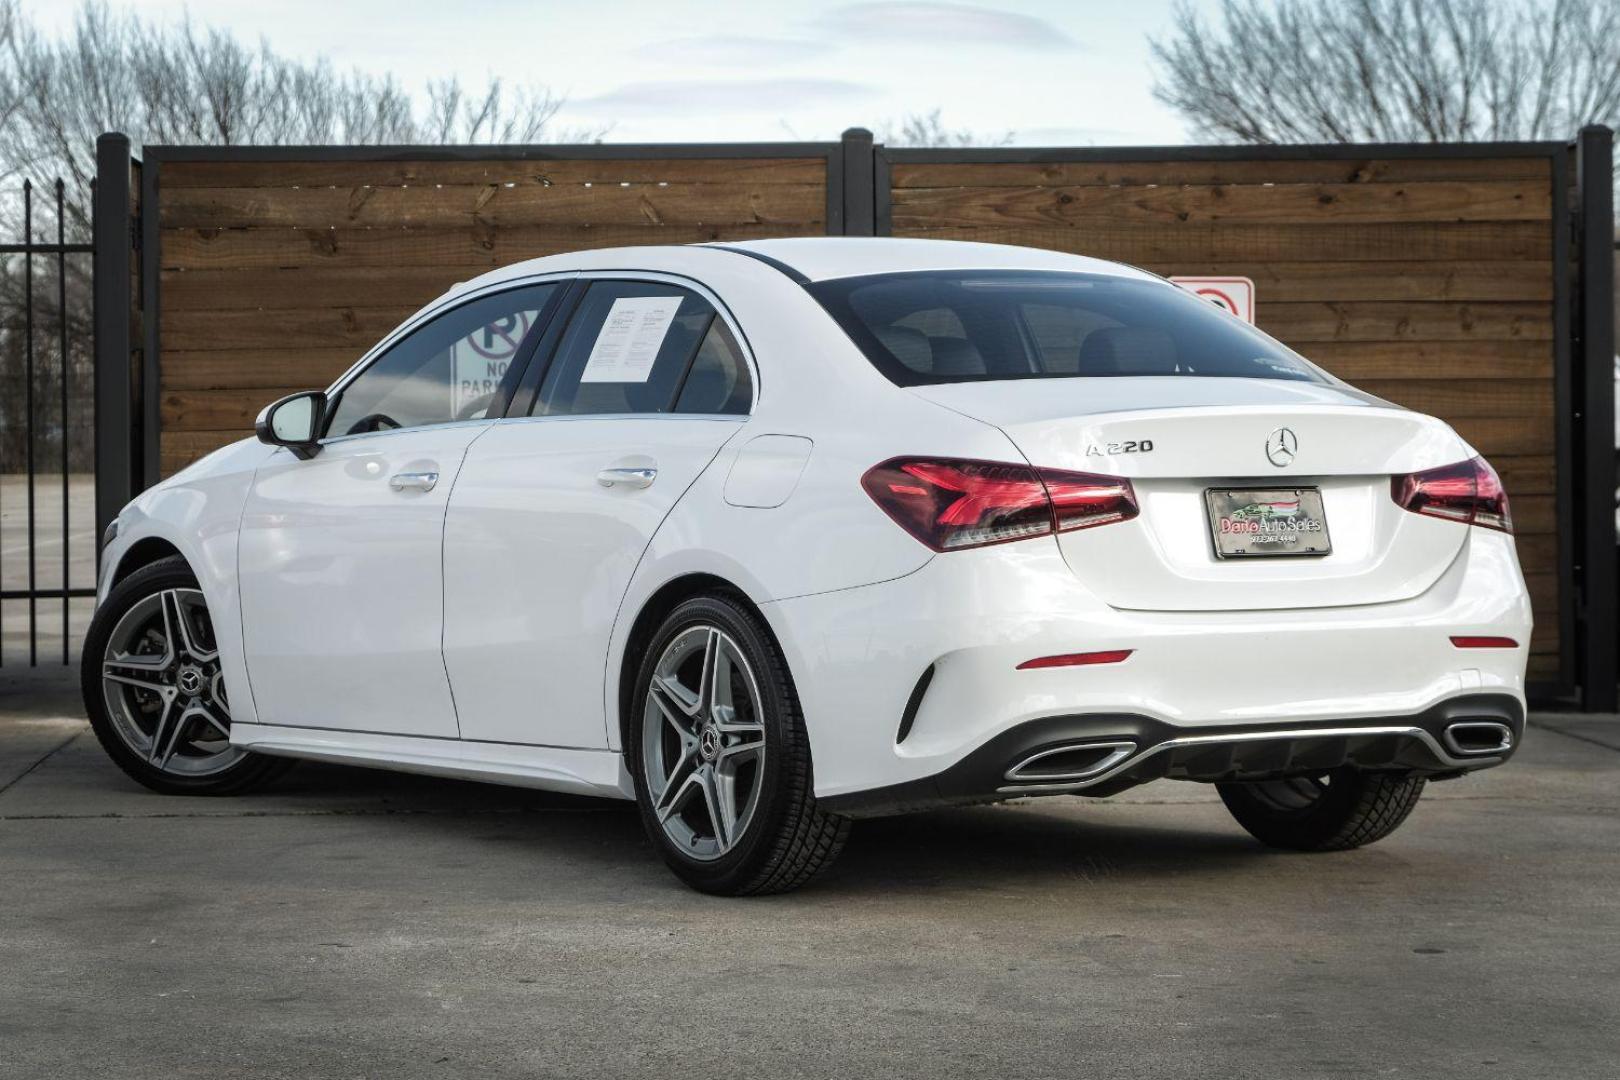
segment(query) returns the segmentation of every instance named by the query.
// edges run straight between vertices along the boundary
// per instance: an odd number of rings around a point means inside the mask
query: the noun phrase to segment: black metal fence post
[[[95,496],[97,541],[136,491],[135,398],[131,367],[132,283],[131,151],[128,136],[110,132],[97,139],[97,180],[94,199],[94,295]]]
[[[1581,628],[1577,659],[1584,711],[1613,712],[1620,708],[1620,579],[1617,575],[1615,512],[1614,307],[1614,273],[1613,132],[1605,126],[1584,127],[1576,140],[1576,183],[1579,199],[1579,312],[1577,318],[1576,457],[1579,587]]]
[[[35,377],[33,259],[32,182],[26,179],[23,186],[24,202],[24,244],[25,394],[24,417],[26,475],[28,616],[30,666],[37,665],[37,633],[36,482],[35,446],[36,442],[34,389]]]
[[[871,236],[875,234],[874,173],[873,134],[864,128],[850,128],[842,134],[843,212],[843,236]]]

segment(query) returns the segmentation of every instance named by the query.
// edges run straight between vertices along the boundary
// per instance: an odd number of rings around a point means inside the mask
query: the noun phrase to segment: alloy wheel
[[[102,661],[102,688],[105,705],[121,740],[156,769],[173,774],[200,777],[217,773],[235,763],[244,752],[231,746],[229,705],[211,620],[201,591],[194,588],[167,588],[153,593],[134,604],[113,627]]]
[[[654,668],[644,707],[641,736],[643,771],[654,814],[673,845],[694,859],[709,861],[727,854],[746,832],[758,809],[767,749],[760,695],[752,667],[734,639],[716,626],[699,624],[682,631],[667,645]]]

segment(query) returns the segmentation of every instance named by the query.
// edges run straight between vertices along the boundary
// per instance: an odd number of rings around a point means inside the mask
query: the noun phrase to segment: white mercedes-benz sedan
[[[1408,816],[1426,783],[1503,763],[1522,737],[1530,610],[1504,491],[1492,467],[1446,424],[1357,391],[1250,326],[1152,274],[1097,260],[1017,247],[885,239],[800,239],[593,251],[527,261],[457,286],[397,328],[329,388],[280,399],[261,414],[256,437],[221,449],[137,497],[109,528],[82,674],[88,711],[107,753],[136,780],[164,793],[241,793],[273,777],[287,758],[313,758],[636,800],[648,834],[674,872],[697,889],[734,895],[790,889],[831,863],[857,817],[1035,795],[1107,796],[1160,777],[1213,783],[1237,821],[1264,844],[1305,851],[1354,847],[1386,836]]]

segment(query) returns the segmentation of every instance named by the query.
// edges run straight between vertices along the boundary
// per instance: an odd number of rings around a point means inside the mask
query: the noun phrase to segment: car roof
[[[1009,245],[933,239],[872,237],[804,237],[730,242],[721,241],[706,245],[751,254],[778,263],[810,282],[883,273],[940,270],[1004,270],[1081,272],[1152,279],[1153,275],[1119,263],[1067,253]]]
[[[702,276],[703,268],[715,269],[717,259],[740,265],[745,260],[762,273],[784,273],[803,283],[875,274],[937,270],[1003,270],[1080,272],[1156,280],[1153,275],[1119,263],[1066,253],[1008,245],[925,239],[862,237],[804,237],[732,242],[591,249],[537,258],[504,266],[453,286],[436,304],[474,290],[543,273],[640,270]]]

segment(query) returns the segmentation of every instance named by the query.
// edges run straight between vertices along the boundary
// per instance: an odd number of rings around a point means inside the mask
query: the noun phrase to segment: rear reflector
[[[900,526],[931,549],[943,552],[1116,523],[1138,516],[1138,508],[1129,479],[987,461],[932,458],[896,458],[873,467],[862,478],[862,485],[871,498]]]
[[[1086,665],[1109,664],[1122,662],[1132,654],[1134,650],[1125,649],[1056,655],[1033,659],[1017,665],[1017,670],[1023,670]]]
[[[1457,648],[1506,648],[1510,649],[1519,647],[1517,641],[1511,638],[1494,636],[1451,636],[1450,641]]]
[[[1495,471],[1483,457],[1475,457],[1463,462],[1391,478],[1391,494],[1396,503],[1411,512],[1512,533],[1512,520],[1507,496]]]

